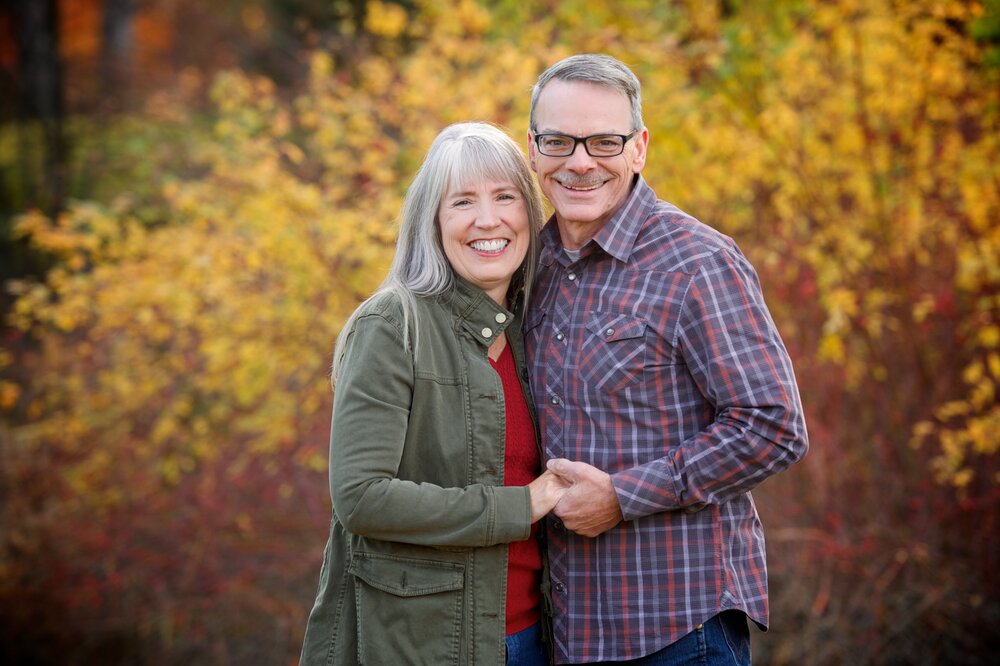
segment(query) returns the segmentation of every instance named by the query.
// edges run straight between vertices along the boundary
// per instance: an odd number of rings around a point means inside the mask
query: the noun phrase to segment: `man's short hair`
[[[613,57],[602,54],[580,54],[563,59],[550,67],[540,75],[532,90],[529,119],[531,131],[537,131],[535,115],[538,100],[542,90],[552,80],[587,82],[614,89],[624,94],[630,102],[631,130],[636,130],[643,127],[641,104],[641,85],[637,77],[625,64]]]

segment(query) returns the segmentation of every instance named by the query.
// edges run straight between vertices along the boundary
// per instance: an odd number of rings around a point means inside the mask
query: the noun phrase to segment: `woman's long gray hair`
[[[521,192],[528,215],[530,231],[528,252],[520,268],[512,276],[508,297],[512,303],[521,291],[523,299],[522,307],[526,307],[537,264],[539,249],[538,233],[544,221],[543,208],[537,184],[520,148],[504,131],[492,124],[481,122],[455,123],[441,131],[432,144],[405,197],[395,255],[387,277],[368,301],[386,293],[397,294],[402,305],[404,318],[404,343],[416,348],[418,339],[409,340],[410,324],[416,316],[415,298],[444,294],[454,287],[454,273],[443,248],[438,218],[440,203],[449,190],[484,181],[510,182]],[[331,378],[335,384],[338,375],[347,335],[361,307],[346,322],[336,344]]]

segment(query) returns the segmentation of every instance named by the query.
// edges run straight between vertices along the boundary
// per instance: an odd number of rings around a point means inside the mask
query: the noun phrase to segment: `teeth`
[[[481,240],[470,242],[471,247],[476,250],[482,252],[496,253],[501,251],[509,244],[509,240],[499,239],[494,239],[490,240]]]
[[[574,186],[563,183],[564,187],[576,191],[591,191],[597,189],[602,183],[595,184],[591,186]]]

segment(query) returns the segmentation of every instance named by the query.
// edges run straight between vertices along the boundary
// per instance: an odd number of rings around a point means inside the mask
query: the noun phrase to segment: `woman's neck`
[[[502,332],[491,345],[488,350],[488,354],[489,358],[495,361],[498,360],[504,349],[506,347],[507,341],[505,332]]]

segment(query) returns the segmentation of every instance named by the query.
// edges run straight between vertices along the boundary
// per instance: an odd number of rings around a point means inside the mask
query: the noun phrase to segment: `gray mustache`
[[[563,185],[578,187],[589,187],[599,185],[605,182],[605,178],[581,178],[574,176],[566,176],[559,174],[557,178]]]

